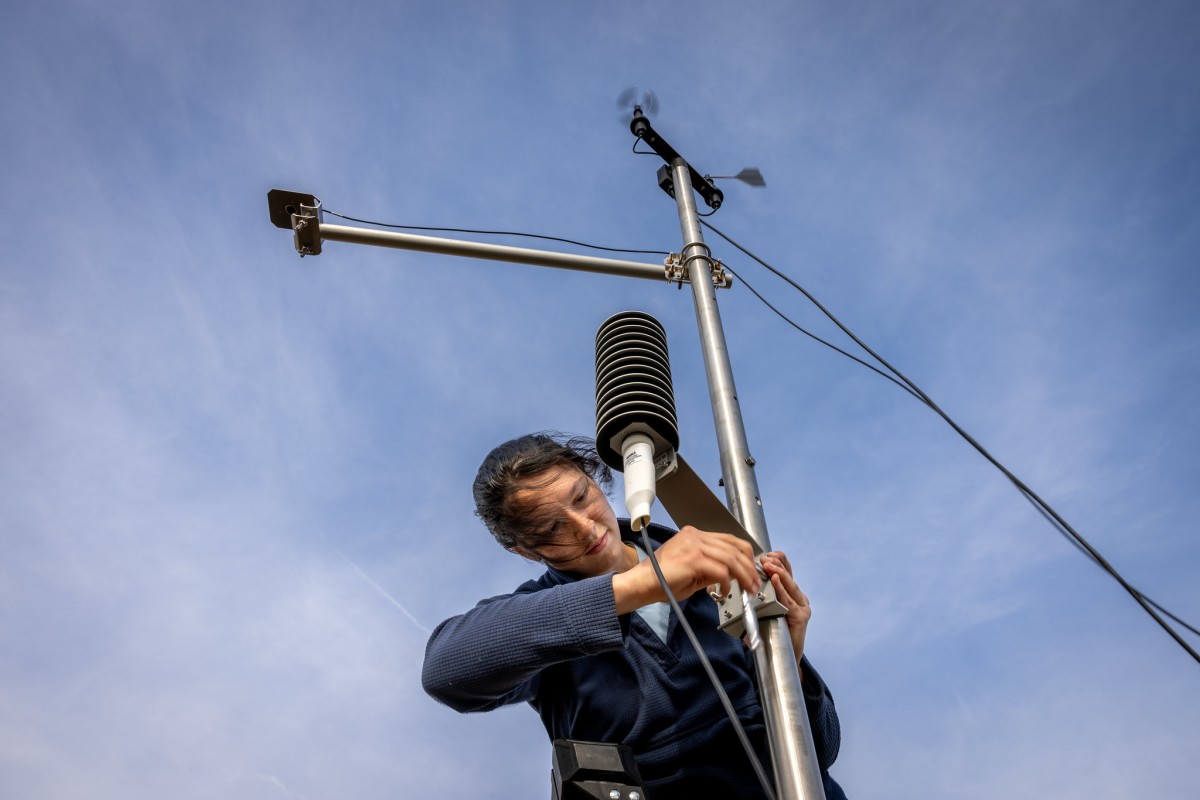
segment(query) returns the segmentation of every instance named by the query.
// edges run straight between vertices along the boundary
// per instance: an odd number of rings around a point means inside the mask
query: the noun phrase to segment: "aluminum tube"
[[[321,240],[362,244],[516,263],[655,280],[663,283],[667,279],[665,266],[612,259],[434,237],[323,223],[319,226]]]
[[[759,620],[763,646],[755,657],[760,687],[760,701],[764,708],[778,709],[781,718],[794,721],[769,728],[772,756],[776,765],[776,780],[780,787],[779,798],[804,798],[808,800],[825,800],[824,788],[794,654],[785,616]],[[796,784],[791,795],[783,788],[785,775]],[[779,768],[781,761],[786,762],[786,773]]]
[[[674,191],[684,243],[683,260],[690,277],[728,503],[733,513],[764,551],[770,551],[769,538],[732,373],[732,369],[711,277],[712,263],[699,224],[688,164],[680,157],[671,163]],[[760,694],[772,755],[779,800],[826,800],[795,659],[784,617],[762,621],[763,646],[755,654]]]

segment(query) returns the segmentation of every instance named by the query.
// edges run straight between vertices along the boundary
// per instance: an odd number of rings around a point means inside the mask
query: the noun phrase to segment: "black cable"
[[[1142,594],[1141,596],[1149,603],[1176,622],[1184,627],[1195,635],[1200,636],[1200,631],[1175,615],[1152,599]]]
[[[1199,663],[1200,657],[1176,632],[1151,609],[1151,605],[1193,633],[1200,635],[1196,629],[1126,582],[1104,558],[1048,504],[1014,475],[953,420],[913,382],[860,339],[809,292],[785,274],[764,261],[709,223],[701,219],[700,223],[800,292],[861,348],[894,374],[895,378],[804,329],[773,306],[741,276],[726,265],[761,302],[797,330],[889,380],[933,410],[966,441],[1012,482],[1021,493],[1059,533],[1091,560],[1112,576],[1172,638]],[[391,224],[361,219],[324,209],[326,213],[350,221],[382,227],[399,229],[526,237],[559,242],[604,251],[636,254],[669,255],[667,251],[627,249],[594,245],[560,237],[521,232]],[[634,142],[635,154],[658,155],[653,152],[636,151],[638,137]],[[714,211],[699,217],[711,216]]]
[[[642,136],[636,136],[631,150],[634,154],[643,155],[651,155],[656,156],[660,154],[653,150],[647,151],[639,151],[636,149],[639,142],[643,141]]]
[[[1030,503],[1065,539],[1091,561],[1096,563],[1087,550],[1070,536],[1068,532],[1062,529],[1052,517],[1032,498],[1022,492],[1022,494]],[[1200,631],[1165,608],[1136,587],[1132,587],[1137,594],[1147,602],[1195,635],[1200,636]]]
[[[641,532],[644,549],[679,623],[692,645],[720,700],[764,790],[770,800],[775,800],[775,794],[762,765],[757,756],[732,703],[673,594],[659,564],[648,536],[647,529],[644,525]],[[746,609],[744,613],[753,613],[752,609]]]
[[[932,405],[932,401],[914,384],[874,351],[859,338],[811,294],[788,276],[764,261],[709,223],[701,220],[701,224],[708,228],[726,241],[799,291],[860,347],[893,373],[911,389],[912,393],[928,405]]]
[[[875,372],[882,377],[890,381],[906,392],[923,402],[922,398],[906,385],[869,363],[840,348],[824,339],[810,332],[784,314],[767,300],[740,274],[726,264],[725,268],[732,274],[753,294],[766,306],[787,323],[801,333],[844,356]]]
[[[857,344],[911,389],[913,394],[938,415],[957,433],[998,470],[1046,516],[1052,520],[1055,526],[1122,586],[1145,611],[1154,620],[1199,664],[1200,655],[1167,623],[1157,614],[1143,595],[1126,581],[1090,544],[1045,501],[1011,472],[947,414],[912,381],[868,346],[806,290],[788,276],[771,266],[704,220],[699,220],[702,224],[739,250],[788,283],[804,295]]]
[[[627,249],[599,246],[559,237],[522,232],[466,229],[458,228],[407,225],[391,224],[361,219],[345,215],[326,209],[321,209],[326,213],[348,221],[388,228],[413,230],[466,233],[473,234],[515,236],[533,238],[570,244],[587,248],[612,252],[669,256],[668,251]]]

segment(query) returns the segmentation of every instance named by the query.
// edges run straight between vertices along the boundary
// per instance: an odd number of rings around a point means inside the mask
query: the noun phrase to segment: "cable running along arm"
[[[742,276],[726,265],[729,272],[738,276],[751,292],[766,306],[795,329],[892,382],[935,412],[965,440],[1007,478],[1060,535],[1120,584],[1155,622],[1161,627],[1199,664],[1200,656],[1154,609],[1199,637],[1200,631],[1127,582],[1089,543],[1046,502],[1012,473],[955,422],[914,383],[867,345],[811,294],[788,276],[770,265],[709,223],[699,220],[700,224],[710,229],[730,244],[799,291],[861,348],[897,377],[888,374],[803,328],[776,308]],[[329,214],[351,221],[388,228],[519,236],[563,242],[589,248],[614,252],[640,253],[664,255],[667,251],[641,250],[593,245],[565,238],[522,232],[389,224],[364,220],[325,210]]]
[[[1161,608],[1125,580],[1098,551],[1045,501],[992,455],[946,413],[920,388],[858,337],[810,293],[788,276],[767,263],[709,223],[701,220],[700,224],[711,230],[727,242],[799,291],[861,348],[897,377],[906,390],[941,417],[946,423],[1010,481],[1059,532],[1113,578],[1194,660],[1200,663],[1200,656],[1150,605]],[[1177,617],[1164,609],[1164,613],[1179,622]],[[1193,627],[1181,622],[1189,630],[1195,632]]]

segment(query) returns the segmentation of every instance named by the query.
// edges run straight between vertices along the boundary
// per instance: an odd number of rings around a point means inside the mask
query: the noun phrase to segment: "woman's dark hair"
[[[517,491],[543,488],[548,482],[531,480],[557,465],[573,467],[587,475],[607,492],[613,481],[611,470],[597,456],[594,440],[587,437],[570,437],[562,433],[543,431],[515,438],[495,447],[482,462],[473,484],[473,494],[476,512],[500,544],[510,549],[529,538],[522,529],[522,515],[513,507],[512,498]]]

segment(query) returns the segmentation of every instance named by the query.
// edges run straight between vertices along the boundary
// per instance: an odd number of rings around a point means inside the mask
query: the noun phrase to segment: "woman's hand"
[[[666,580],[676,598],[681,600],[713,584],[719,585],[722,592],[728,592],[731,579],[754,592],[758,590],[761,582],[754,565],[752,546],[747,542],[728,534],[703,531],[691,526],[685,526],[654,552]],[[614,574],[613,582],[617,613],[622,614],[651,603],[665,601],[666,597],[648,560],[625,572]]]
[[[779,551],[773,551],[763,555],[760,561],[775,590],[777,598],[787,609],[787,624],[798,666],[803,656],[806,631],[811,617],[811,608],[807,596],[801,591],[793,577],[790,562],[785,554]]]

